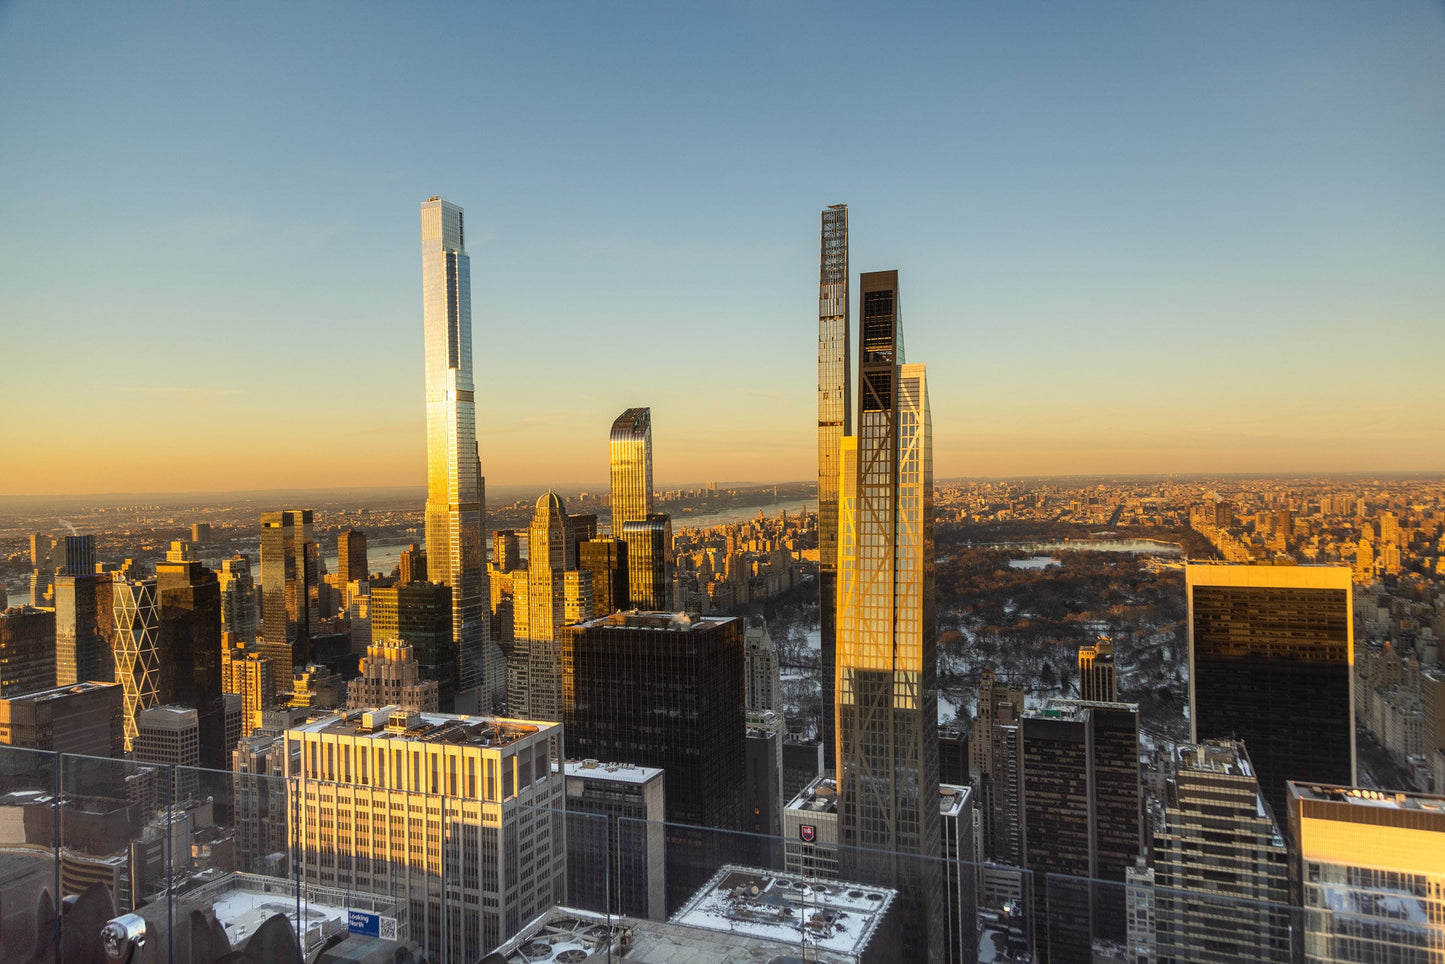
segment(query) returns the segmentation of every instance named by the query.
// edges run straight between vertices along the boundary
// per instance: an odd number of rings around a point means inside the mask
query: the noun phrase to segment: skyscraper
[[[56,683],[56,614],[50,610],[18,605],[0,612],[0,697],[11,697],[54,687]]]
[[[400,641],[411,645],[423,679],[434,680],[439,684],[439,705],[441,712],[449,712],[457,697],[457,655],[455,637],[451,621],[454,608],[451,604],[451,589],[442,583],[416,582],[409,584],[375,588],[369,596],[372,644]]]
[[[1245,744],[1264,796],[1277,820],[1286,812],[1285,781],[1292,780],[1355,786],[1352,583],[1348,566],[1288,566],[1191,563],[1186,566],[1191,740],[1238,739]]]
[[[56,685],[62,686],[87,681],[110,681],[114,679],[114,661],[109,640],[114,636],[109,630],[113,622],[111,580],[109,573],[96,573],[93,535],[66,537],[64,565],[54,578],[54,597],[56,613]]]
[[[1293,782],[1288,784],[1288,827],[1295,866],[1291,874],[1294,902],[1303,908],[1302,959],[1309,964],[1318,962],[1439,961],[1445,956],[1445,796]]]
[[[123,686],[123,719],[125,748],[131,751],[137,733],[136,716],[142,711],[157,705],[160,681],[160,617],[155,579],[128,580],[118,578],[113,582],[114,614],[116,621],[115,680]]]
[[[672,535],[670,517],[665,514],[652,513],[644,520],[626,522],[621,533],[626,545],[630,608],[645,611],[661,611],[671,609],[670,600],[671,583],[669,557]]]
[[[337,538],[338,554],[338,574],[343,587],[356,580],[366,580],[369,575],[368,569],[367,538],[364,531],[351,529],[340,533]]]
[[[485,498],[475,427],[469,256],[465,253],[463,209],[434,196],[421,205],[428,481],[425,521],[428,576],[452,588],[452,627],[458,655],[457,709],[489,709],[505,688],[505,663],[490,642],[484,547]]]
[[[289,689],[292,668],[309,662],[311,636],[320,629],[319,584],[320,554],[312,534],[312,509],[268,511],[261,516],[260,558],[262,586],[262,634],[266,655],[273,659],[276,670],[278,687]]]
[[[1116,671],[1111,641],[1101,640],[1093,644],[1081,646],[1078,652],[1079,697],[1085,701],[1116,702],[1118,692]]]
[[[563,695],[567,757],[630,762],[665,770],[668,847],[667,887],[669,912],[680,906],[737,845],[735,836],[716,831],[739,831],[744,825],[745,744],[743,626],[738,618],[693,617],[670,613],[619,613],[564,628],[562,639]]]
[[[508,712],[528,719],[561,720],[561,685],[558,641],[563,625],[592,618],[592,572],[574,568],[575,551],[571,524],[561,499],[550,490],[537,500],[529,531],[528,571],[513,578],[514,622],[514,641],[508,667]]]
[[[326,717],[286,730],[286,740],[300,749],[285,756],[292,811],[288,824],[297,880],[334,887],[343,879],[356,892],[388,894],[407,903],[411,937],[421,945],[428,960],[475,962],[566,895],[564,777],[552,769],[551,745],[561,740],[559,723],[371,709]]]
[[[580,543],[578,549],[579,569],[585,569],[592,573],[593,595],[593,615],[600,617],[627,608],[629,595],[626,543],[619,537],[590,539]]]
[[[1157,815],[1153,834],[1157,943],[1160,959],[1223,962],[1242,960],[1287,961],[1290,957],[1288,852],[1283,835],[1263,803],[1245,746],[1235,741],[1212,741],[1199,745],[1178,745],[1171,750],[1173,777],[1164,784],[1163,809]]]
[[[924,365],[903,365],[897,271],[863,273],[857,436],[844,436],[840,442],[836,711],[841,877],[898,887],[903,917],[904,957],[939,961],[944,955],[937,742],[936,642],[934,616],[931,428]]]
[[[1034,874],[1033,919],[1048,926],[1035,926],[1040,961],[1086,959],[1093,938],[1123,941],[1126,931],[1124,896],[1125,871],[1134,864],[1140,846],[1140,787],[1137,707],[1133,704],[1051,700],[1043,711],[1027,714],[1021,719],[1024,846],[1024,865]],[[1114,881],[1118,886],[1093,886],[1091,880]]]
[[[627,522],[644,522],[653,512],[652,466],[652,445],[650,408],[632,408],[623,412],[614,422],[610,437],[611,504],[611,532],[614,538],[622,537]]]
[[[247,643],[254,643],[257,636],[255,590],[249,557],[238,553],[229,559],[223,560],[218,576],[221,597],[222,631],[231,634],[241,641]]]
[[[160,636],[161,644],[159,702],[177,703],[196,708],[199,731],[200,765],[219,770],[229,762],[229,748],[226,744],[222,676],[221,608],[219,584],[215,573],[198,562],[165,562],[157,564],[156,586],[160,615]]]
[[[839,463],[840,439],[851,434],[849,261],[848,256],[848,213],[846,205],[833,205],[822,211],[818,325],[818,487],[820,635],[822,686],[822,716],[819,735],[827,758],[831,760],[835,752],[836,607]]]

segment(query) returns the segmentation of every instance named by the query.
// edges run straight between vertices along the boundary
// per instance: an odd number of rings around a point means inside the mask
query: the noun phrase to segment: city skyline
[[[938,476],[1441,471],[1445,430],[1428,418],[1434,365],[1441,356],[1445,201],[1434,173],[1445,159],[1438,57],[1445,31],[1438,6],[1401,2],[1389,16],[1336,3],[1226,12],[1212,7],[907,12],[869,35],[881,70],[825,70],[859,25],[859,13],[741,7],[696,11],[459,12],[444,38],[403,10],[337,20],[322,10],[292,11],[281,33],[264,11],[70,11],[19,2],[0,12],[0,132],[13,147],[0,162],[12,190],[0,202],[0,314],[18,414],[30,425],[78,426],[103,402],[136,415],[165,410],[166,434],[143,447],[114,432],[68,449],[38,436],[7,454],[6,493],[143,492],[414,484],[425,476],[414,263],[406,245],[418,200],[440,193],[472,211],[484,471],[492,484],[564,485],[603,478],[607,452],[598,439],[617,410],[647,404],[670,443],[657,453],[656,482],[810,477],[813,467],[812,212],[843,201],[855,219],[854,269],[904,264],[913,317],[930,319],[914,348],[933,369]],[[817,118],[848,115],[906,152],[829,152]],[[280,431],[298,389],[318,399],[308,432]],[[466,65],[449,98],[432,96],[437,57]],[[84,285],[73,280],[77,237],[88,251]],[[645,392],[613,373],[648,370]],[[548,393],[531,392],[545,352]],[[86,391],[54,392],[57,373]],[[282,349],[305,366],[267,364]]]

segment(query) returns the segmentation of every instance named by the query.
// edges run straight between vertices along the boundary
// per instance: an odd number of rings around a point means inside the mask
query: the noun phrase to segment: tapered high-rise
[[[436,196],[421,205],[428,481],[425,517],[428,577],[452,588],[453,631],[459,653],[457,709],[490,708],[496,691],[505,687],[504,664],[489,642],[484,542],[484,491],[475,428],[469,256],[465,253],[463,209]]]
[[[896,270],[861,275],[858,435],[842,437],[840,448],[837,631],[836,723],[841,876],[898,887],[903,911],[904,959],[941,960],[944,952],[938,775],[936,662],[932,501],[931,429],[924,365],[904,365]]]
[[[818,488],[820,639],[823,706],[819,733],[827,759],[835,754],[834,682],[836,674],[836,610],[839,456],[841,438],[851,434],[849,261],[848,256],[848,213],[846,205],[833,205],[822,211],[821,220],[818,328]]]

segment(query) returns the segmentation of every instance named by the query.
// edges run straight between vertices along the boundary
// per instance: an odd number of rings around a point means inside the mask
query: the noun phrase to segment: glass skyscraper
[[[313,537],[313,509],[268,511],[261,515],[260,551],[262,594],[261,652],[273,660],[278,688],[289,691],[293,668],[306,665],[310,658],[310,640],[319,629],[319,548]]]
[[[475,429],[469,257],[465,252],[462,208],[434,196],[421,205],[428,483],[425,517],[428,577],[452,588],[453,631],[458,651],[457,710],[489,709],[505,689],[505,664],[489,642],[484,541],[484,493]]]
[[[898,887],[903,911],[904,958],[938,960],[943,958],[942,883],[940,861],[931,435],[924,365],[903,365],[897,271],[863,273],[857,435],[842,437],[840,448],[837,620],[836,727],[841,877]]]
[[[839,455],[840,438],[851,434],[849,261],[848,256],[848,213],[846,205],[833,205],[822,211],[821,220],[818,331],[818,489],[820,636],[823,707],[819,736],[824,745],[825,756],[831,758],[835,751],[834,681],[836,673],[836,611]]]
[[[1284,823],[1287,780],[1343,785],[1356,785],[1353,679],[1353,619],[1351,569],[1344,566],[1240,565],[1190,562],[1186,567],[1191,740],[1237,739],[1245,743],[1263,795],[1277,821]]]
[[[650,408],[633,408],[625,411],[614,421],[610,437],[611,503],[611,532],[614,538],[621,538],[627,522],[644,522],[653,511],[652,466],[652,445]]]

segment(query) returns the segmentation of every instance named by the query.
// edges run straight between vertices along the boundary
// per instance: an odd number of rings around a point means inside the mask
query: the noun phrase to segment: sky
[[[803,3],[125,4],[0,0],[0,495],[422,485],[424,478],[419,203],[437,193],[465,208],[472,279],[478,434],[484,474],[492,485],[602,483],[611,421],[628,406],[653,408],[655,483],[806,479],[816,474],[816,312],[819,210],[849,204],[852,273],[898,268],[907,360],[928,365],[936,476],[1445,471],[1445,3],[1407,2],[876,4]]]

